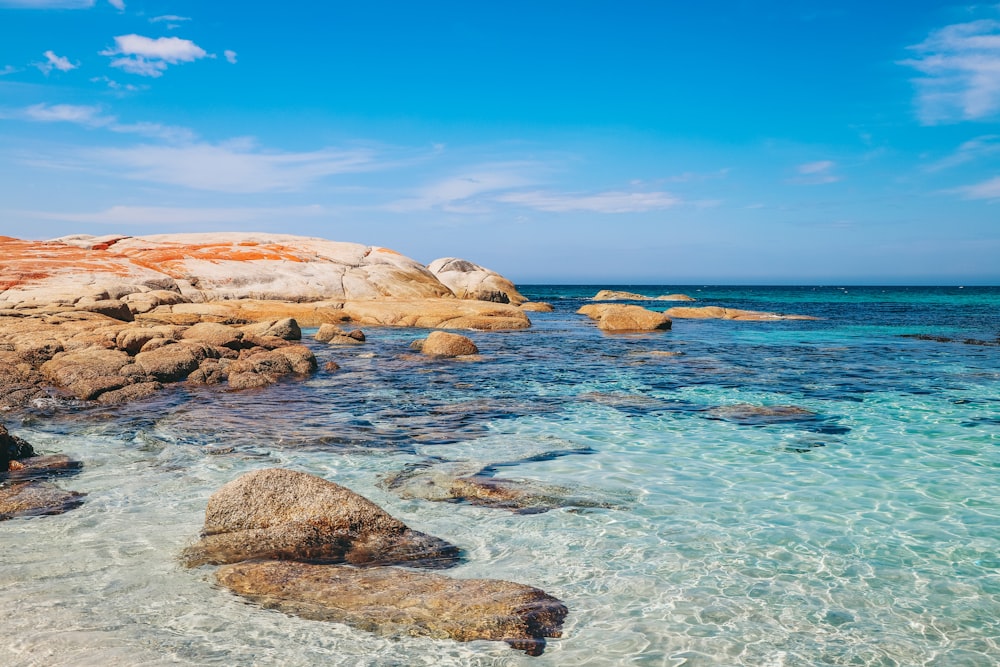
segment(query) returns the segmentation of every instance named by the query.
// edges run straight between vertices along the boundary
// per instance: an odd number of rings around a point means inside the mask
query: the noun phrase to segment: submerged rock
[[[585,315],[598,322],[598,328],[604,331],[613,332],[626,332],[664,330],[670,329],[672,325],[671,319],[663,313],[649,310],[639,306],[610,304],[589,304],[580,308],[576,313]]]
[[[817,413],[800,407],[790,405],[760,406],[748,404],[733,404],[735,405],[719,406],[708,409],[705,413],[706,417],[747,425],[809,421],[813,420],[818,417]]]
[[[488,579],[455,579],[436,574],[393,568],[362,568],[314,565],[290,562],[268,561],[240,563],[221,567],[216,574],[217,581],[234,592],[270,608],[309,619],[344,623],[356,628],[389,636],[420,636],[461,641],[488,640],[503,641],[531,655],[539,655],[545,650],[545,637],[559,637],[568,610],[561,601],[539,589],[512,582]]]
[[[459,548],[440,539],[411,529],[365,498],[341,486],[312,475],[283,469],[265,469],[248,473],[223,486],[209,499],[201,541],[185,551],[183,558],[188,566],[228,563],[251,559],[272,559],[327,563],[380,564],[404,563],[428,567],[448,567],[459,562]]]
[[[0,482],[0,521],[18,517],[61,514],[82,504],[84,495],[77,492],[64,490],[52,483],[39,481],[14,481]]]
[[[617,508],[622,504],[583,494],[578,489],[526,480],[516,480],[493,477],[491,468],[501,464],[489,466],[462,464],[456,466],[443,464],[430,466],[417,465],[397,473],[385,476],[379,485],[406,499],[416,498],[438,502],[468,503],[476,506],[507,510],[520,514],[536,514],[563,507],[600,508]]]

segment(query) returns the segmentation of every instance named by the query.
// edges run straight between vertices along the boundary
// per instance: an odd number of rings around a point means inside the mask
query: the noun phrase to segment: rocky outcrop
[[[529,327],[531,322],[520,308],[510,305],[468,300],[425,299],[421,300],[390,300],[345,302],[341,310],[342,321],[371,326],[400,326],[424,328],[493,330],[520,329]]]
[[[488,640],[503,641],[531,655],[541,655],[546,645],[545,637],[559,637],[568,610],[559,600],[536,588],[511,582],[489,579],[454,579],[437,574],[394,568],[355,568],[314,565],[292,562],[269,561],[240,563],[221,567],[216,574],[217,581],[229,589],[266,607],[309,619],[344,623],[363,630],[392,635],[428,637],[461,641]]]
[[[525,302],[520,305],[520,310],[527,312],[537,312],[546,313],[554,311],[554,306],[551,304],[543,302]]]
[[[318,330],[314,337],[319,342],[325,342],[332,345],[359,345],[365,342],[366,338],[363,332],[359,330],[347,331],[336,325],[332,324],[323,324]]]
[[[11,469],[20,469],[24,467],[21,460],[36,456],[35,451],[29,443],[22,439],[9,433],[5,426],[0,423],[0,473],[4,473]]]
[[[440,258],[430,263],[427,268],[435,276],[460,299],[471,299],[501,303],[520,304],[528,300],[519,293],[513,283],[499,274],[469,261],[455,258]]]
[[[675,319],[718,319],[748,321],[806,320],[816,320],[820,318],[803,315],[797,315],[726,308],[715,306],[708,306],[704,307],[674,307],[667,310],[665,315]]]
[[[292,339],[299,328],[293,320],[265,321],[257,334],[219,323],[206,322],[188,326],[165,325],[143,320],[127,323],[93,313],[68,312],[37,317],[0,316],[0,406],[14,407],[48,395],[47,388],[51,387],[76,399],[111,404],[147,398],[168,384],[187,380],[196,384],[219,384],[227,381],[231,371],[241,375],[228,385],[233,389],[267,386],[286,376],[307,375],[317,368],[315,357],[309,349],[273,335],[277,333]]]
[[[209,498],[201,541],[185,551],[183,558],[188,566],[229,563],[252,559],[292,560],[317,563],[386,564],[399,563],[446,568],[459,560],[459,549],[443,540],[411,529],[363,497],[339,485],[308,474],[282,469],[266,469],[248,473],[225,485]]]
[[[447,358],[479,354],[478,348],[472,340],[462,335],[438,331],[430,333],[427,338],[415,341],[411,344],[411,348],[429,356]]]
[[[667,301],[696,301],[696,299],[684,294],[672,294],[653,297],[635,293],[623,291],[609,290],[601,290],[591,299],[595,301],[630,300],[644,300]]]
[[[344,299],[452,297],[452,292],[419,263],[385,248],[281,234],[237,233],[200,233],[135,237],[78,235],[40,243],[0,237],[0,255],[5,259],[0,274],[0,305],[17,308],[56,303],[72,305],[89,298],[92,309],[99,301],[116,300],[131,307],[131,312],[145,312],[171,301],[203,301],[245,299],[292,301],[296,302]],[[161,292],[173,292],[181,298],[161,296]]]
[[[663,313],[652,311],[635,305],[591,304],[580,308],[577,313],[585,315],[598,322],[598,329],[609,332],[629,332],[663,330],[670,329],[672,324],[671,319]]]

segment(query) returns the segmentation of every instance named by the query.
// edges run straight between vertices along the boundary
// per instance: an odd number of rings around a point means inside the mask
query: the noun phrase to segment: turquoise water
[[[433,361],[411,354],[406,345],[425,331],[369,328],[366,345],[344,349],[310,343],[321,362],[335,360],[342,370],[254,392],[176,389],[150,403],[108,409],[52,401],[3,418],[10,428],[45,452],[63,452],[85,461],[85,471],[59,483],[88,494],[86,504],[66,515],[1,522],[0,615],[5,633],[0,659],[2,665],[814,665],[994,665],[1000,663],[1000,347],[960,341],[995,342],[1000,330],[1000,287],[932,288],[641,286],[620,288],[647,294],[685,292],[710,305],[815,315],[822,321],[745,322],[676,320],[670,332],[606,336],[574,311],[602,286],[523,286],[529,297],[554,303],[554,313],[532,313],[533,328],[516,332],[468,332],[483,352],[482,361]],[[318,474],[361,492],[413,527],[461,545],[467,558],[452,576],[504,578],[537,586],[565,601],[570,610],[564,634],[534,659],[498,643],[384,637],[258,609],[211,585],[211,569],[184,570],[175,556],[198,536],[208,495],[248,469],[281,465]],[[397,496],[379,481],[412,465],[474,468],[500,463],[496,475],[541,487],[558,486],[607,507],[566,507],[532,515]],[[810,411],[793,419],[742,417],[718,408],[743,405],[794,406]],[[958,339],[954,343],[908,338],[907,333]],[[648,302],[656,310],[677,304]]]

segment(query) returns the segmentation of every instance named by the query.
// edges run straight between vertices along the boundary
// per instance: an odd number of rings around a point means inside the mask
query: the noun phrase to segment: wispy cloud
[[[0,0],[0,8],[52,9],[84,9],[93,7],[96,0]]]
[[[163,37],[155,39],[135,34],[115,36],[116,48],[101,51],[100,55],[112,57],[111,66],[141,76],[160,77],[169,65],[195,61],[208,56],[207,52],[192,41],[174,37]]]
[[[0,76],[4,76],[15,73],[22,70],[11,65],[7,65],[0,69]]]
[[[926,171],[934,172],[958,166],[1000,153],[1000,135],[984,135],[962,143],[952,154],[925,167]]]
[[[493,197],[480,198],[487,193],[495,193],[532,184],[533,181],[523,174],[528,165],[504,163],[478,166],[461,174],[440,180],[416,189],[412,196],[395,201],[385,206],[387,210],[402,212],[437,209],[445,212],[458,213],[476,213],[486,211]]]
[[[131,84],[123,84],[105,75],[91,78],[90,81],[94,83],[104,83],[113,90],[122,91],[127,91],[132,92],[147,89],[147,86],[138,86]]]
[[[190,142],[195,140],[195,134],[186,128],[146,122],[130,123],[122,123],[116,116],[104,114],[101,108],[97,106],[57,104],[58,105],[36,104],[25,108],[10,116],[23,120],[38,122],[66,122],[80,125],[90,128],[103,128],[118,133],[133,134],[175,142]]]
[[[35,65],[42,72],[47,75],[54,69],[64,72],[70,71],[79,67],[79,63],[74,64],[67,58],[56,55],[51,49],[42,54],[46,57],[46,61]]]
[[[183,22],[190,21],[190,17],[175,15],[162,15],[158,16],[152,17],[149,20],[150,23],[166,23],[166,28],[171,30],[179,28]]]
[[[17,214],[36,219],[119,225],[147,225],[156,226],[169,225],[244,224],[258,221],[279,223],[290,218],[329,216],[331,212],[328,208],[318,205],[283,207],[238,207],[226,208],[204,207],[156,207],[119,205],[95,212],[75,212],[21,211]]]
[[[127,148],[105,148],[86,152],[83,157],[108,167],[126,178],[184,187],[197,190],[236,193],[279,191],[295,191],[331,175],[374,170],[382,167],[371,149],[344,150],[326,149],[317,151],[293,153],[262,151],[248,141],[235,141],[222,144],[196,143],[179,146],[140,145]]]
[[[497,200],[506,203],[549,212],[563,212],[584,211],[602,213],[631,213],[672,208],[683,203],[681,199],[667,192],[631,192],[611,191],[591,194],[577,193],[560,193],[540,191],[530,192],[510,192],[498,196]]]
[[[800,185],[816,185],[832,183],[842,179],[832,172],[837,164],[829,159],[799,164],[795,169],[798,175],[787,182]]]
[[[109,4],[120,11],[125,11],[125,2],[122,0],[108,0]]]
[[[237,64],[237,55],[238,55],[235,51],[229,50],[224,50],[224,56],[229,63],[233,64]]]
[[[980,183],[958,188],[952,191],[968,199],[987,200],[1000,201],[1000,177],[996,177]]]
[[[960,120],[972,120],[990,117],[1000,111],[1000,20],[984,19],[970,22],[950,25],[933,32],[924,42],[907,48],[916,54],[914,58],[904,60],[899,63],[913,68],[926,76],[916,79],[918,115],[922,123],[929,125]]]

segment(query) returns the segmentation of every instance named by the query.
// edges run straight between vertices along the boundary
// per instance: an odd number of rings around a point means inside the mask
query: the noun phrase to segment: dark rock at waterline
[[[83,466],[82,462],[71,458],[65,455],[59,454],[55,455],[38,455],[20,460],[17,469],[11,469],[7,474],[8,480],[19,481],[45,478],[75,474],[81,470]]]
[[[270,608],[309,619],[344,623],[356,628],[387,635],[421,636],[461,641],[490,640],[503,641],[531,655],[539,655],[545,650],[545,637],[559,637],[568,610],[562,602],[539,589],[511,582],[487,579],[454,579],[437,574],[393,568],[360,568],[273,561],[240,563],[221,567],[216,574],[217,581],[234,592]]]
[[[188,566],[229,563],[252,559],[293,560],[318,563],[385,564],[403,563],[426,567],[449,567],[460,561],[459,549],[443,540],[411,529],[365,498],[339,485],[312,475],[283,469],[265,469],[248,473],[223,486],[209,499],[201,541],[184,551],[182,558]]]
[[[0,473],[7,471],[11,466],[11,462],[18,461],[36,456],[34,449],[29,443],[22,439],[9,433],[4,425],[0,424]]]
[[[64,490],[49,482],[35,481],[8,481],[0,483],[0,521],[18,517],[61,514],[82,504],[84,495],[77,492]]]
[[[970,339],[972,338],[961,339],[944,336],[925,334],[903,334],[901,337],[919,340],[946,343],[960,343],[969,345],[984,346],[1000,346],[1000,336],[994,340]]]

